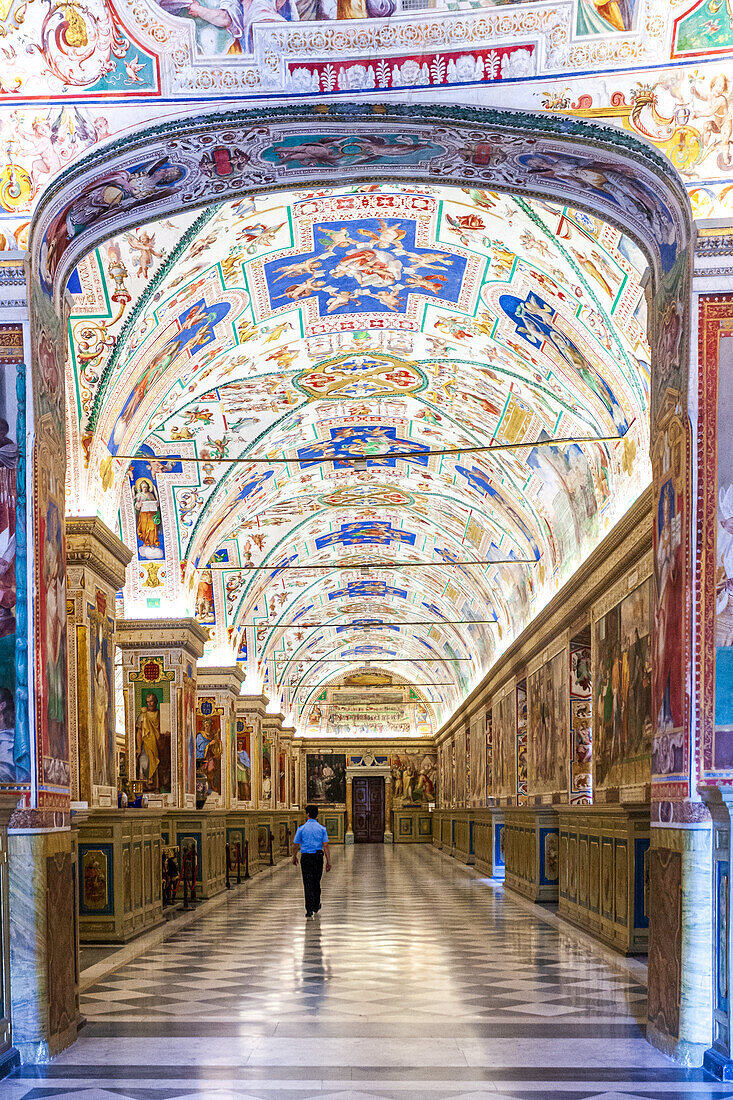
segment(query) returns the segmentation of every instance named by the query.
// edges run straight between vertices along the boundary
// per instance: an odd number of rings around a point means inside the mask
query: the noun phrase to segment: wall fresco
[[[569,687],[568,652],[566,647],[527,676],[528,714],[528,797],[558,794],[567,797],[569,786]]]
[[[651,634],[654,608],[654,579],[650,578],[631,592],[596,622],[593,644],[595,669],[593,739],[593,780],[596,793],[648,785],[653,723],[652,697],[653,659]]]
[[[306,758],[306,792],[308,802],[318,803],[344,803],[346,799],[346,754],[332,753],[307,753]]]

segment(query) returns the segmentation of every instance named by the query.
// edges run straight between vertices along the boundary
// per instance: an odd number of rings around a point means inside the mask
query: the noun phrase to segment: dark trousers
[[[315,853],[301,853],[301,870],[304,889],[306,912],[317,912],[321,906],[321,880],[323,872],[324,859],[323,850]]]

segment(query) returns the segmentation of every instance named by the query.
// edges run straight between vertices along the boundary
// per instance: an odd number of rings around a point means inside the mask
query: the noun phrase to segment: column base
[[[394,842],[393,833],[390,831],[385,831],[383,841],[386,844],[393,844]]]
[[[44,1038],[26,1041],[18,1041],[16,1045],[23,1065],[41,1065],[46,1064],[77,1040],[77,1021],[75,1021],[62,1031],[56,1033],[49,1039]]]
[[[0,1056],[0,1080],[7,1076],[21,1065],[20,1052],[14,1047],[12,1047]]]
[[[353,831],[348,831],[345,835],[344,842],[346,846],[354,846],[354,835]]]
[[[659,1050],[680,1065],[689,1068],[697,1068],[703,1065],[703,1059],[709,1049],[705,1044],[691,1042],[686,1040],[677,1040],[648,1023],[646,1035],[648,1042]]]
[[[728,1082],[733,1081],[733,1060],[712,1048],[705,1051],[703,1062],[703,1069],[704,1073],[719,1081]]]

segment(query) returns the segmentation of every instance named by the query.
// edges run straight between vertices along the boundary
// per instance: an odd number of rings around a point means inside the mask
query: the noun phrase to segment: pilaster
[[[265,715],[268,699],[263,695],[240,695],[236,701],[235,710],[236,754],[236,807],[241,808],[259,808],[258,794],[261,783],[261,758],[262,722]]]
[[[151,807],[194,809],[195,805],[196,677],[197,660],[202,657],[208,634],[194,619],[164,619],[160,620],[121,620],[117,626],[117,643],[123,654],[123,679],[126,721],[126,764],[129,777],[140,782]]]
[[[207,808],[230,808],[237,803],[237,754],[235,724],[236,704],[244,677],[244,671],[240,664],[223,667],[203,667],[198,669],[197,683],[196,730],[196,752],[197,780],[205,777],[209,791],[206,802]]]
[[[266,712],[263,717],[262,728],[260,788],[259,792],[260,808],[276,809],[277,805],[277,799],[279,779],[279,746],[284,717],[281,713],[270,713]]]
[[[124,585],[126,568],[132,557],[131,552],[98,517],[66,519],[68,690],[68,713],[72,799],[96,807],[110,808],[117,805],[114,670],[116,618],[115,611],[115,594]]]

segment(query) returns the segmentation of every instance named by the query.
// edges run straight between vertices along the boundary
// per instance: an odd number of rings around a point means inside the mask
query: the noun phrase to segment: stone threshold
[[[438,856],[450,862],[452,866],[465,871],[468,877],[486,884],[490,888],[504,892],[506,899],[524,911],[561,932],[572,937],[610,966],[632,976],[642,985],[647,986],[647,964],[638,957],[627,957],[616,952],[585,932],[576,925],[549,909],[546,904],[534,903],[505,888],[504,880],[484,877],[472,867],[453,856],[432,846],[431,850]]]
[[[273,875],[279,868],[290,865],[290,860],[284,858],[272,866],[261,869],[247,881],[237,885],[233,884],[229,890],[225,889],[213,898],[203,901],[197,902],[193,908],[174,917],[166,917],[164,923],[138,937],[117,949],[113,949],[101,960],[81,970],[79,981],[79,992],[82,993],[115,971],[151,949],[166,941],[171,936],[194,923],[199,916],[210,913],[228,900],[243,892],[253,884]],[[89,945],[93,950],[96,945]]]

